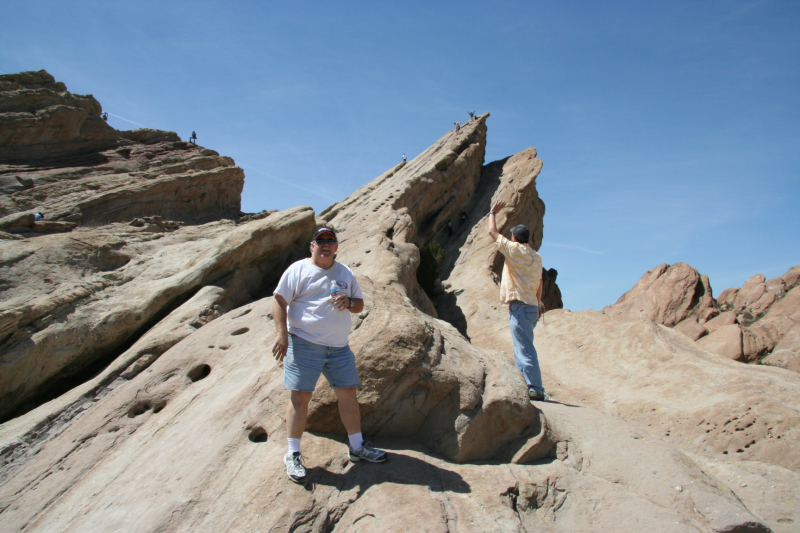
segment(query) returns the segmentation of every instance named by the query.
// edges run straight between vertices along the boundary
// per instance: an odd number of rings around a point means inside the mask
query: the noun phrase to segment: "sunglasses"
[[[333,238],[319,238],[314,241],[319,245],[327,244],[329,245],[333,245],[337,244],[337,239]]]

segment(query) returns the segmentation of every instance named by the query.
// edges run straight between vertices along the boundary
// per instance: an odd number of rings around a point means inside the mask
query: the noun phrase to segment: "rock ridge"
[[[671,265],[663,264],[647,272],[631,290],[627,292],[614,304],[603,309],[606,315],[625,321],[632,321],[643,317],[668,327],[673,327],[705,349],[742,362],[761,362],[800,372],[800,292],[797,288],[800,283],[800,266],[791,267],[784,275],[768,280],[761,274],[749,278],[741,288],[734,287],[725,290],[715,299],[707,276],[699,274],[696,269],[684,263],[678,263]]]

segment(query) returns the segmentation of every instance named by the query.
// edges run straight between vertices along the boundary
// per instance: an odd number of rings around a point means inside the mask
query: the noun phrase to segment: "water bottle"
[[[338,294],[340,289],[339,288],[336,280],[331,280],[330,285],[330,293],[331,297],[333,297]]]

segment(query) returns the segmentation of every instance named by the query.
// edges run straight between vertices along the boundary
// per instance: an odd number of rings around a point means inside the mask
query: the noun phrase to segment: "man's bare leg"
[[[308,407],[313,393],[304,391],[291,391],[291,398],[287,405],[286,414],[287,433],[289,438],[301,438],[305,429],[308,415]]]
[[[360,408],[357,400],[356,387],[350,388],[334,388],[338,398],[338,408],[340,417],[349,436],[361,432],[360,415]]]
[[[338,407],[341,419],[345,427],[348,434],[349,446],[350,450],[349,457],[351,461],[358,461],[362,459],[372,462],[382,462],[386,460],[386,453],[380,450],[373,448],[370,443],[365,443],[361,434],[360,409],[357,399],[356,388],[335,388],[338,399]]]
[[[304,432],[308,415],[308,406],[313,393],[301,391],[290,391],[290,400],[287,405],[286,414],[286,419],[288,439],[288,450],[284,459],[287,469],[287,475],[293,482],[300,483],[305,482],[306,476],[306,470],[302,463],[302,458],[300,452],[300,440]]]

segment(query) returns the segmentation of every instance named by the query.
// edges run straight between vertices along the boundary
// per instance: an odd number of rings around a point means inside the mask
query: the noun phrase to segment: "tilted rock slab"
[[[0,271],[7,282],[0,311],[0,417],[7,418],[28,402],[42,395],[42,389],[85,372],[97,361],[111,360],[166,313],[178,306],[204,286],[222,283],[226,288],[233,307],[249,300],[264,283],[274,282],[282,267],[303,252],[314,230],[314,216],[310,208],[298,208],[238,226],[230,220],[169,231],[154,223],[143,226],[112,225],[99,230],[50,235],[18,241],[0,243]]]
[[[0,75],[0,197],[0,231],[15,233],[42,233],[72,230],[72,223],[96,226],[146,216],[160,216],[165,219],[182,221],[208,219],[239,214],[244,175],[231,158],[219,156],[217,152],[184,142],[175,133],[148,129],[118,132],[101,119],[101,105],[91,96],[74,95],[45,71]],[[38,221],[19,219],[20,215],[32,216],[35,211],[44,214],[46,220]]]
[[[542,168],[542,161],[537,157],[535,148],[529,148],[506,159],[486,165],[483,170],[479,187],[469,213],[472,225],[459,231],[457,238],[447,242],[445,261],[442,266],[443,283],[448,289],[434,300],[441,317],[456,325],[474,344],[485,348],[496,347],[508,351],[508,342],[497,344],[498,338],[509,340],[507,309],[499,300],[499,284],[504,258],[497,249],[488,232],[488,213],[497,201],[506,201],[509,206],[496,215],[497,229],[508,238],[510,229],[517,224],[524,224],[531,229],[531,246],[535,249],[541,248],[545,207],[536,190],[536,180]],[[561,307],[560,292],[556,287],[544,295],[545,304]],[[555,270],[548,281],[555,285]]]
[[[548,449],[527,453],[523,443],[541,425],[527,399],[527,391],[520,375],[500,356],[474,349],[450,324],[435,320],[436,310],[416,279],[416,270],[420,263],[420,251],[431,242],[447,235],[447,220],[457,220],[460,213],[470,206],[480,185],[486,139],[486,114],[464,125],[458,132],[450,132],[412,161],[401,164],[359,189],[349,198],[323,211],[319,218],[337,228],[340,245],[338,260],[352,267],[363,287],[368,287],[375,307],[353,333],[353,345],[358,338],[369,339],[356,354],[364,383],[359,393],[366,432],[377,435],[413,436],[451,460],[462,461],[497,458],[519,461],[531,460]],[[334,396],[325,386],[309,410],[309,428],[320,431],[341,432]]]

